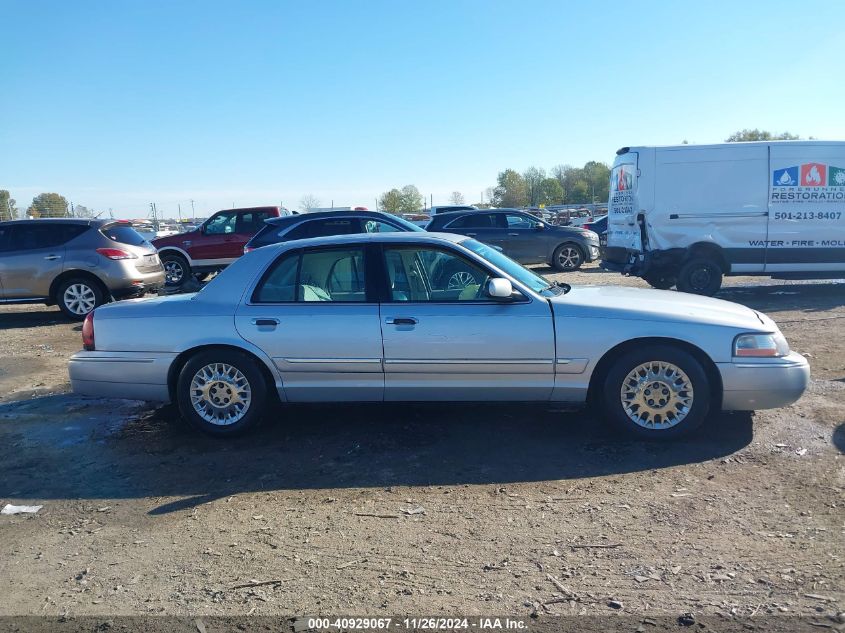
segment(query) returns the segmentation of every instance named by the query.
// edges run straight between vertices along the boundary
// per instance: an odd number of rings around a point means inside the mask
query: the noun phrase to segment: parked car
[[[842,278],[845,271],[845,141],[776,141],[659,147],[626,147],[619,150],[611,171],[610,216],[607,251],[601,266],[642,278],[656,288],[669,288],[675,284],[680,291],[709,295],[717,293],[725,275],[763,275],[784,279]]]
[[[147,292],[155,291],[164,284],[164,272],[154,247],[146,241],[127,222],[91,219],[38,219],[0,222],[0,303],[41,303],[58,306],[67,317],[81,320],[96,307],[110,300],[141,296]]]
[[[668,438],[685,434],[704,423],[710,411],[773,408],[799,399],[810,379],[807,359],[792,351],[773,320],[744,306],[705,297],[623,287],[573,287],[548,281],[487,245],[460,235],[419,232],[396,232],[335,236],[288,242],[257,249],[231,265],[197,293],[100,307],[87,317],[82,331],[84,350],[71,357],[69,371],[74,392],[83,395],[175,402],[184,418],[197,429],[216,435],[234,435],[256,426],[269,402],[392,401],[524,401],[578,404],[593,403],[616,428],[645,437]],[[481,282],[452,289],[441,270],[459,265]]]
[[[263,228],[244,246],[244,253],[271,244],[305,238],[362,233],[424,231],[420,227],[398,216],[386,213],[369,211],[351,211],[330,211],[267,219]]]
[[[599,245],[600,257],[603,257],[605,249],[607,245],[607,237],[608,215],[606,214],[595,219],[591,222],[583,224],[582,228],[595,232],[599,237]]]
[[[523,264],[547,264],[561,271],[576,271],[583,263],[595,260],[599,255],[599,237],[591,231],[550,225],[521,210],[511,209],[491,209],[448,213],[434,216],[426,228],[430,231],[441,231],[460,234],[473,237],[482,242],[500,247],[505,254]]]
[[[158,250],[166,275],[166,285],[171,286],[179,286],[192,275],[202,280],[210,274],[221,270],[243,254],[243,248],[252,236],[262,228],[266,219],[280,216],[282,212],[281,207],[255,207],[233,209],[216,212],[195,230],[155,239],[151,242]]]

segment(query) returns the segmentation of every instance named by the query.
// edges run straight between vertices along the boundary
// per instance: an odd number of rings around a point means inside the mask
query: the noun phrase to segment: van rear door
[[[611,172],[610,191],[608,206],[608,216],[606,260],[616,263],[626,263],[631,252],[638,253],[642,252],[641,232],[636,220],[639,207],[637,190],[638,178],[638,152],[629,151],[617,156]]]
[[[815,143],[773,143],[770,147],[769,191],[769,224],[765,271],[771,273],[784,272],[845,271],[845,143]]]

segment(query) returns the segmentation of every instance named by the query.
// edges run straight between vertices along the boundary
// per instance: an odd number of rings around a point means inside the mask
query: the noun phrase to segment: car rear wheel
[[[706,257],[697,257],[688,261],[682,266],[677,279],[677,289],[684,292],[708,296],[716,294],[721,286],[723,274],[720,266],[714,261]]]
[[[183,284],[190,274],[190,267],[187,261],[182,256],[174,254],[165,254],[161,256],[161,260],[165,273],[165,284],[168,286],[177,286]]]
[[[555,251],[553,255],[552,265],[556,270],[563,271],[571,271],[578,270],[584,262],[585,258],[584,254],[581,248],[575,244],[567,243],[559,246]]]
[[[93,310],[104,302],[105,297],[103,291],[99,285],[86,277],[69,279],[60,285],[56,293],[56,302],[63,313],[69,318],[76,320],[82,320]]]
[[[602,388],[604,414],[607,421],[627,434],[652,439],[669,439],[686,435],[701,425],[707,417],[712,397],[711,387],[704,369],[696,358],[684,350],[666,345],[654,345],[644,349],[630,351],[617,358],[606,375]]]
[[[235,436],[252,429],[260,423],[267,398],[267,385],[264,376],[254,360],[245,354],[232,350],[210,350],[196,355],[187,362],[180,372],[177,383],[176,398],[181,415],[192,427],[214,436]]]

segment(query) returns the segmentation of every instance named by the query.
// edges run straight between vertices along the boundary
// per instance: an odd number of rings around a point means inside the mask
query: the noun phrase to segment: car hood
[[[586,286],[573,286],[569,293],[550,299],[556,316],[587,316],[591,317],[689,323],[726,326],[753,331],[774,331],[778,329],[771,319],[751,309],[736,303],[681,292],[618,287]]]

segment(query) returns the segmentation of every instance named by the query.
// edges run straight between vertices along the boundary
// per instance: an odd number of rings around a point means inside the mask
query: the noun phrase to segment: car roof
[[[459,215],[484,213],[505,212],[513,212],[530,213],[527,211],[522,209],[512,208],[490,208],[488,209],[471,209],[455,210],[436,214],[432,219],[435,217],[451,217]]]
[[[62,224],[75,225],[103,225],[111,222],[118,223],[122,221],[108,219],[74,218],[33,218],[31,219],[21,219],[9,220],[0,222],[0,225],[9,225],[39,223]]]
[[[301,213],[296,215],[267,218],[264,223],[276,226],[308,220],[339,217],[354,217],[380,219],[398,217],[386,212],[355,210],[343,211],[340,210],[336,211],[328,211],[309,213]]]
[[[319,246],[356,244],[361,243],[384,242],[388,243],[395,242],[444,243],[442,242],[457,243],[469,239],[467,236],[448,233],[428,232],[423,231],[419,232],[408,231],[408,232],[374,233],[346,234],[325,236],[286,241],[262,247],[260,250],[276,248],[278,250]]]

